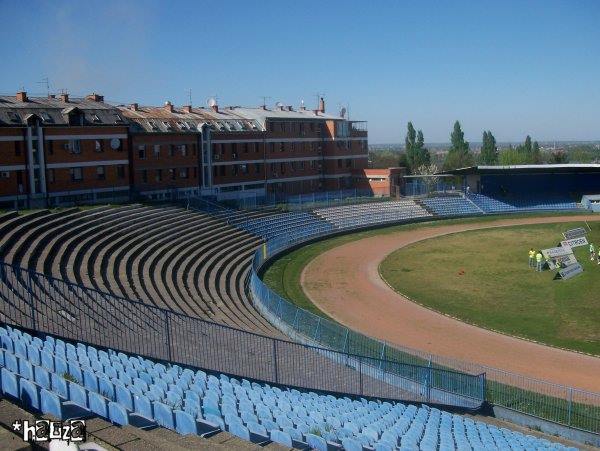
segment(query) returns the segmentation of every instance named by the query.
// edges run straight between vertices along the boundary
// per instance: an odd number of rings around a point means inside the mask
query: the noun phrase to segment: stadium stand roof
[[[442,175],[472,175],[524,173],[542,173],[546,174],[559,173],[590,173],[600,172],[600,164],[540,164],[536,165],[518,165],[496,166],[471,166],[447,171],[443,171],[438,174]]]

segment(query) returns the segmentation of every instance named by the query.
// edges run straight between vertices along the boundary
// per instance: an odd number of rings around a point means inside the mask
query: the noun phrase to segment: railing
[[[113,295],[0,262],[0,322],[45,334],[50,334],[68,339],[175,363],[286,386],[351,395],[474,407],[481,406],[485,376],[472,376],[429,366],[400,363],[381,358],[355,355],[351,353],[272,338],[214,323]],[[474,395],[474,399],[457,399],[456,387]]]
[[[274,292],[259,277],[261,267],[268,260],[292,247],[308,241],[330,236],[332,232],[322,232],[293,239],[281,236],[264,244],[255,252],[250,282],[250,290],[255,303],[263,315],[288,335],[296,340],[321,346],[331,349],[372,358],[382,358],[398,364],[420,365],[469,373],[486,375],[485,397],[487,401],[513,410],[568,426],[596,433],[600,433],[600,394],[564,386],[477,364],[429,354],[415,349],[390,345],[384,342],[368,337],[327,319],[297,307]],[[459,396],[464,394],[465,386],[451,388]]]

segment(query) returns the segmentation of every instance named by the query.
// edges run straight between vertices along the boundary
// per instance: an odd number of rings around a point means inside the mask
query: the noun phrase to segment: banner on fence
[[[584,227],[578,227],[580,228],[570,229],[563,233],[564,239],[568,240],[576,238],[585,237],[585,236],[587,232]]]
[[[558,247],[552,248],[542,250],[542,255],[546,258],[554,258],[568,255],[573,253],[572,248],[569,246],[562,246]]]
[[[583,267],[578,263],[571,265],[563,269],[559,270],[557,277],[564,280],[569,279],[583,272]]]
[[[561,242],[561,246],[564,247],[571,247],[571,248],[583,246],[588,245],[587,237],[582,237],[570,239],[569,239],[562,241]]]

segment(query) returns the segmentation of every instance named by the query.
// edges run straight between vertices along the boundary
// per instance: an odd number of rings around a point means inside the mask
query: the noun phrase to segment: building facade
[[[29,98],[21,91],[14,97],[0,97],[0,204],[26,200],[28,205],[43,203],[52,204],[70,198],[91,201],[109,198],[133,198],[170,199],[194,195],[211,195],[220,200],[250,196],[286,195],[354,187],[352,173],[367,167],[368,141],[366,122],[351,121],[341,115],[326,114],[323,98],[315,110],[285,106],[248,108],[236,106],[221,108],[214,102],[207,108],[177,107],[168,102],[161,106],[141,106],[137,104],[115,106],[105,103],[102,96],[94,94],[82,99],[70,99],[68,95],[44,98]]]

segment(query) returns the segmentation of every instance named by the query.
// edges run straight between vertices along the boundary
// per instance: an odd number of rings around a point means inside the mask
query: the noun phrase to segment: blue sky
[[[426,142],[446,142],[454,120],[460,119],[468,140],[480,141],[482,130],[491,129],[499,141],[522,140],[527,133],[540,140],[600,140],[600,1],[358,1],[125,1],[0,1],[0,16],[4,18],[0,33],[0,93],[12,93],[22,87],[31,92],[45,92],[38,82],[48,76],[54,90],[65,88],[75,95],[96,91],[115,101],[161,104],[168,99],[179,105],[187,103],[187,90],[191,88],[194,104],[205,104],[207,98],[216,94],[221,105],[259,105],[263,96],[297,106],[302,98],[311,107],[317,92],[324,92],[329,112],[349,104],[352,119],[368,120],[371,143],[402,142],[408,120],[424,131]]]

